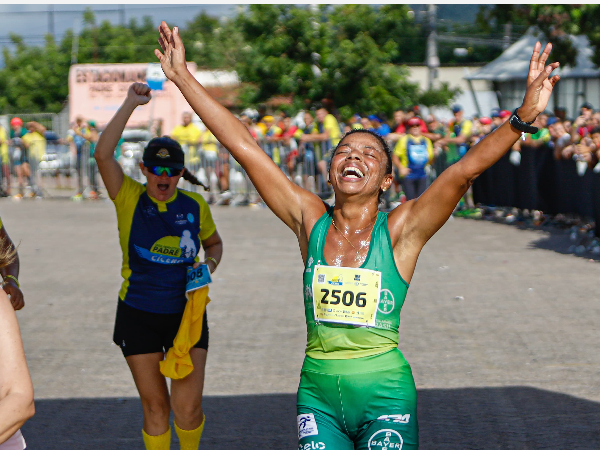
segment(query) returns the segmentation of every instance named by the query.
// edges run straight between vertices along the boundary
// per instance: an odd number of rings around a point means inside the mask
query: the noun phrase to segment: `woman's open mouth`
[[[363,173],[360,169],[356,167],[351,166],[343,169],[342,173],[342,177],[347,181],[354,180],[359,180],[365,177]]]
[[[164,192],[168,190],[169,188],[169,184],[165,184],[159,183],[157,186],[160,191]]]

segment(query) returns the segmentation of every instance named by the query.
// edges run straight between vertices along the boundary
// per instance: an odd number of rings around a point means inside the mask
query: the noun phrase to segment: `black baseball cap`
[[[582,108],[593,110],[593,107],[591,103],[590,102],[586,102],[581,105],[580,109],[584,109]]]
[[[179,143],[171,138],[164,136],[151,139],[144,150],[143,159],[142,157],[143,163],[146,167],[159,166],[170,167],[176,169],[184,169],[184,153]]]

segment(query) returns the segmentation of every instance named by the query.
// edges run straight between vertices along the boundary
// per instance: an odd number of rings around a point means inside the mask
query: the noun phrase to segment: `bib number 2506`
[[[336,305],[341,303],[346,306],[350,307],[354,304],[358,307],[365,307],[367,300],[366,295],[368,294],[365,292],[356,292],[356,299],[354,292],[350,291],[346,291],[336,290],[322,289],[320,290],[323,295],[321,299],[321,304],[325,304]]]
[[[381,272],[367,269],[317,265],[314,268],[312,288],[313,298],[313,309],[315,321],[331,322],[341,324],[359,326],[374,326],[381,285]]]

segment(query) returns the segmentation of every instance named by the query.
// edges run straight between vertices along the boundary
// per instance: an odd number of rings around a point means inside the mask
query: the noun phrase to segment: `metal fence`
[[[22,150],[14,145],[10,146],[0,179],[0,187],[7,193],[33,197],[63,197],[81,194],[81,198],[94,198],[98,194],[104,194],[104,185],[97,169],[90,143],[86,142],[78,152],[73,142],[60,139],[47,141],[41,148]],[[218,141],[215,145],[194,147],[183,145],[186,168],[211,190],[207,191],[182,179],[179,187],[195,192],[201,193],[209,203],[243,205],[260,203],[260,197],[245,171]],[[289,145],[279,142],[261,140],[257,143],[291,181],[325,199],[333,194],[327,182],[326,172],[327,168],[326,157],[317,145],[298,144],[292,139]],[[124,141],[116,150],[115,157],[122,167],[125,174],[138,181],[145,182],[140,166],[144,148],[151,136],[144,134],[139,130],[126,130],[123,135]],[[20,150],[27,152],[31,175],[24,177],[17,157]]]

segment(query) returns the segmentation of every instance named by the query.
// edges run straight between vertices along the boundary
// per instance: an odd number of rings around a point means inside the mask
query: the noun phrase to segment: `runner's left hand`
[[[541,42],[536,42],[531,59],[527,81],[527,88],[523,102],[518,111],[519,117],[525,122],[531,122],[545,109],[552,93],[553,88],[561,77],[557,75],[549,77],[553,70],[559,67],[559,62],[555,62],[545,66],[553,45],[549,42],[540,55],[541,46]]]
[[[24,308],[24,301],[23,294],[19,287],[16,286],[13,282],[9,280],[3,284],[3,289],[9,297],[12,305],[15,311]]]
[[[193,268],[195,269],[202,265],[202,264],[207,265],[211,274],[216,270],[216,266],[213,260],[208,259],[202,262],[197,262],[193,264]]]

